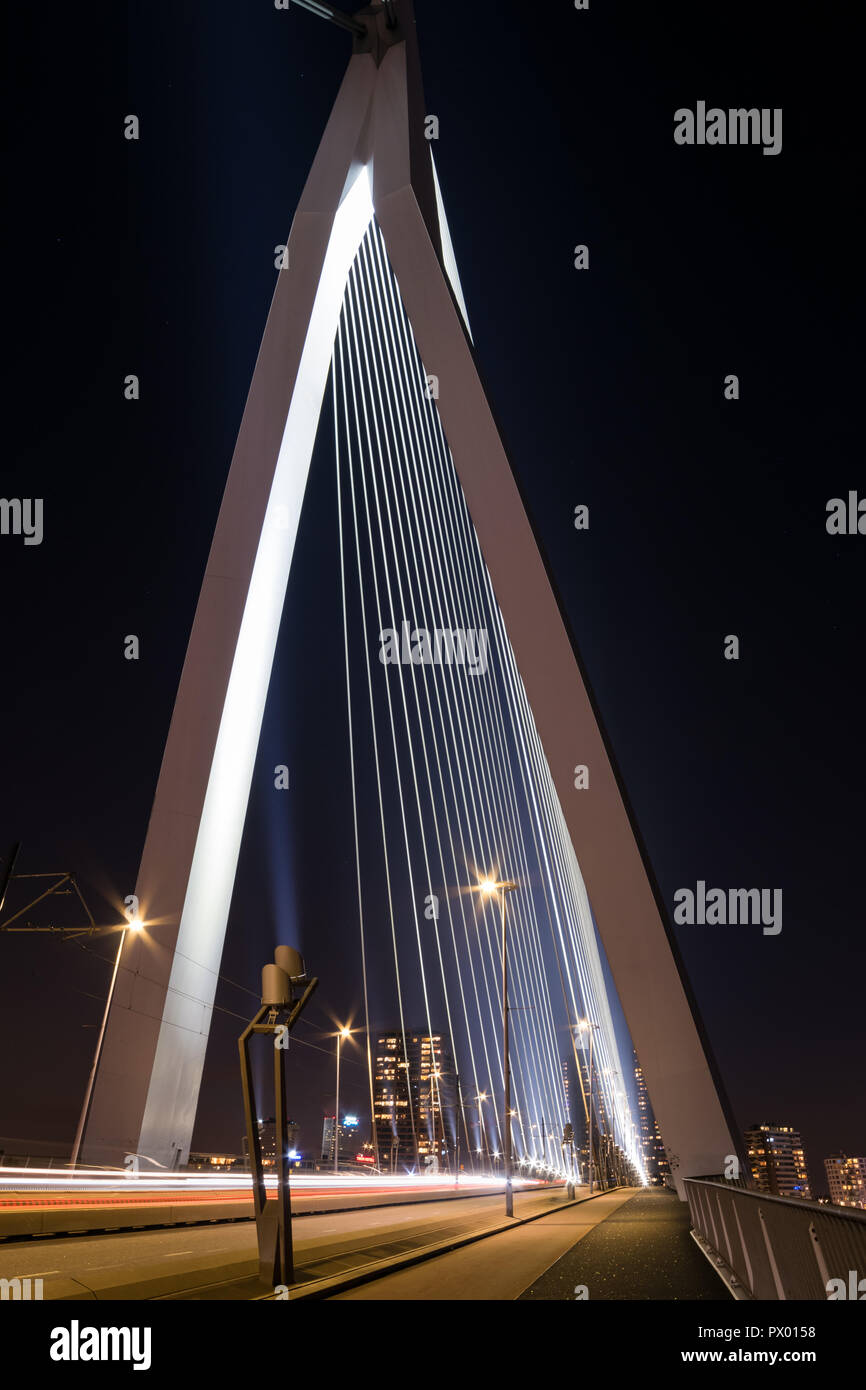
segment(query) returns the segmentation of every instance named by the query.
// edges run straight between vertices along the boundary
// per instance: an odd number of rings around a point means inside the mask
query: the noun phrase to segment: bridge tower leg
[[[127,1151],[170,1165],[185,1161],[190,1142],[251,777],[305,485],[348,271],[372,214],[378,220],[422,359],[439,380],[439,413],[509,636],[662,1134],[675,1159],[674,1176],[681,1193],[684,1176],[717,1173],[740,1148],[677,950],[675,938],[569,626],[521,497],[479,375],[424,124],[425,112],[411,0],[395,0],[352,16],[363,26],[296,213],[243,416],[186,656],[136,885],[147,929],[131,942],[115,993],[85,1144],[87,1160],[119,1162]],[[572,770],[578,761],[591,767],[590,787],[575,794]]]

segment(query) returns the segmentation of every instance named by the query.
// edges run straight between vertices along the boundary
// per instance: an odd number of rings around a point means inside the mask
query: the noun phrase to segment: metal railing
[[[822,1206],[800,1199],[765,1195],[721,1179],[685,1178],[684,1183],[694,1231],[735,1297],[759,1300],[823,1300],[866,1296],[866,1210]]]

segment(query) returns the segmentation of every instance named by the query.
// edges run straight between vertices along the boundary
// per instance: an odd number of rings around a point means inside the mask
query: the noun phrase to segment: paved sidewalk
[[[634,1190],[624,1189],[565,1206],[545,1216],[416,1265],[333,1295],[330,1301],[456,1301],[512,1301],[559,1258],[631,1199]]]
[[[641,1190],[532,1283],[521,1295],[522,1300],[543,1301],[574,1299],[576,1286],[585,1286],[590,1301],[646,1300],[689,1301],[732,1301],[725,1287],[690,1237],[689,1208],[673,1193],[661,1188]]]
[[[643,1190],[626,1189],[603,1194],[438,1257],[333,1295],[332,1301],[575,1301],[575,1287],[585,1285],[590,1301],[633,1300],[728,1301],[728,1292],[689,1236],[689,1208],[672,1193],[660,1189]]]

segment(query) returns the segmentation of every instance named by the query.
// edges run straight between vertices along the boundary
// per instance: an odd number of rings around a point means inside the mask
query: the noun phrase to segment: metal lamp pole
[[[505,1206],[506,1217],[513,1217],[512,1150],[511,1139],[511,1085],[509,1047],[508,977],[507,964],[506,897],[508,892],[517,890],[517,882],[485,880],[481,886],[484,893],[489,895],[497,891],[501,893],[502,996],[503,1028],[504,1106],[503,1134],[504,1138]]]
[[[142,929],[142,923],[135,917],[123,925],[121,933],[105,1007],[88,1080],[85,1096],[81,1111],[71,1154],[71,1165],[73,1169],[77,1166],[97,1071],[123,949],[127,934],[130,930],[138,932]]]
[[[513,882],[505,882],[500,884],[502,907],[502,970],[503,1026],[504,1085],[504,1158],[506,1193],[506,1216],[513,1217],[512,1148],[511,1115],[511,1081],[509,1043],[509,1019],[507,987],[508,983],[507,964],[506,898],[508,891],[515,891],[518,885]]]
[[[589,1072],[589,1107],[590,1115],[589,1138],[590,1178],[590,1197],[593,1192],[594,1167],[593,1162],[593,1052],[594,1026],[590,1025]]]
[[[343,1027],[337,1035],[336,1060],[336,1089],[334,1135],[334,1174],[338,1175],[339,1153],[339,1102],[340,1080],[340,1057],[342,1040],[351,1036],[349,1027]]]
[[[459,1186],[460,1156],[460,1126],[462,1118],[462,1108],[460,1084],[460,1078],[459,1073],[455,1072],[456,1089],[455,1140],[455,1186]]]

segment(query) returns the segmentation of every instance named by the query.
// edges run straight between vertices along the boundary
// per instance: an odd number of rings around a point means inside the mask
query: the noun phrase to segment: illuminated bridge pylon
[[[489,697],[487,715],[515,747],[539,862],[559,893],[557,954],[570,1030],[579,1010],[600,1012],[601,1076],[620,1070],[591,919],[597,924],[663,1137],[676,1162],[674,1178],[719,1172],[738,1148],[660,897],[563,613],[482,388],[426,124],[411,0],[361,10],[350,62],[296,212],[245,408],[187,650],[136,884],[147,932],[127,939],[86,1131],[85,1159],[116,1164],[134,1152],[172,1168],[188,1155],[250,786],[309,468],[330,376],[338,451],[350,452],[351,393],[371,356],[381,352],[385,369],[397,353],[416,394],[403,405],[409,454],[431,441],[417,489],[460,482],[450,504],[456,533],[465,522],[478,608],[499,643],[499,694]],[[523,1153],[538,1153],[528,1131],[547,1133],[568,1117],[550,1079],[561,1063],[527,916],[524,991],[538,1002],[517,1036]],[[633,1140],[609,1082],[598,1080],[613,1132],[627,1149]],[[502,1066],[492,1042],[478,1044],[477,1085]],[[589,768],[589,786],[575,789],[575,764]],[[425,579],[433,598],[438,562],[435,555]],[[342,497],[340,522],[351,531],[348,498]],[[477,826],[476,854],[486,840]]]

